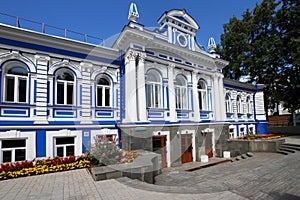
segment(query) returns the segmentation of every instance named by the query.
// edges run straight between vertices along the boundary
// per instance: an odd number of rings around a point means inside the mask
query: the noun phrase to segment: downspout
[[[255,96],[258,90],[258,87],[256,83],[255,87],[255,91],[253,97],[253,104],[254,110],[253,108],[254,112],[253,115],[254,113],[254,121],[256,122],[255,125],[255,130],[257,134],[257,124],[256,111],[256,107]]]
[[[119,67],[120,79],[119,77],[120,85],[120,101],[119,106],[120,116],[119,123],[116,124],[118,132],[118,147],[121,148],[122,148],[121,139],[122,141],[121,134],[121,130],[118,124],[122,122],[123,120],[123,110],[124,106],[123,104],[124,98],[123,98],[125,86],[124,85],[125,81],[124,80],[124,74],[125,69],[124,64],[122,52],[121,48],[119,51],[119,58],[120,64],[119,62]]]

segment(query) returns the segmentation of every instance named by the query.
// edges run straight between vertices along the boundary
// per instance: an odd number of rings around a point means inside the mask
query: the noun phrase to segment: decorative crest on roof
[[[135,3],[131,3],[130,6],[128,15],[128,19],[131,21],[136,22],[139,17],[139,15],[137,7]]]
[[[210,52],[210,53],[214,53],[216,49],[216,45],[215,41],[213,37],[210,37],[208,41],[208,48]]]

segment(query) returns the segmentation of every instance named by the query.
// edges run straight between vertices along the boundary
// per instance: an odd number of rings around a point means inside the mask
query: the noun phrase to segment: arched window
[[[4,89],[3,98],[4,96],[4,101],[11,102],[27,103],[28,87],[28,72],[27,67],[22,63],[17,61],[13,61],[9,63],[4,68],[4,86],[3,91]]]
[[[247,109],[247,114],[252,114],[252,102],[250,96],[248,96],[246,101]]]
[[[162,102],[161,104],[162,98],[162,94],[161,89],[162,87],[160,74],[154,70],[150,70],[147,74],[146,79],[146,83],[147,101],[147,107],[152,108],[161,108]]]
[[[101,75],[97,81],[96,98],[97,106],[102,107],[110,107],[111,105],[111,85],[108,77],[104,75]]]
[[[208,110],[207,105],[208,105],[207,102],[207,90],[206,85],[204,81],[200,80],[198,83],[198,90],[199,106],[200,110]]]
[[[179,109],[187,109],[187,87],[186,80],[182,75],[178,75],[176,78],[175,84],[175,88],[176,104],[176,108]]]
[[[56,102],[57,104],[66,105],[74,105],[75,93],[74,87],[75,83],[74,75],[73,74],[70,70],[64,68],[59,70],[58,70],[55,77],[56,81]]]
[[[226,114],[227,113],[231,113],[231,98],[229,94],[226,94],[225,99]]]
[[[239,114],[243,113],[242,108],[242,103],[240,95],[239,97],[238,95],[236,101],[237,113],[241,113]]]

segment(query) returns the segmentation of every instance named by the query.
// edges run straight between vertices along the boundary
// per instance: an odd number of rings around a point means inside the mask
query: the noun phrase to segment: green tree
[[[221,56],[231,62],[224,70],[225,77],[238,80],[242,76],[250,75],[250,82],[265,84],[265,110],[275,105],[275,103],[284,102],[284,106],[292,112],[299,109],[299,43],[300,25],[299,12],[299,2],[295,0],[263,0],[260,4],[256,4],[256,7],[251,11],[248,9],[244,12],[241,19],[237,19],[236,17],[232,17],[227,24],[224,24],[224,32],[221,36],[221,45],[219,49]]]

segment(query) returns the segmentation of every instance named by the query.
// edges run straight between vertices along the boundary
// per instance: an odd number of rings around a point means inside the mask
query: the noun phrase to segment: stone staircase
[[[296,153],[294,152],[300,151],[300,145],[298,144],[284,143],[282,144],[281,144],[277,151],[277,153],[278,153],[282,154],[287,155],[291,153]]]
[[[238,161],[244,159],[251,157],[255,156],[253,155],[255,154],[251,152],[247,152],[247,153],[234,157],[231,159],[229,160],[232,162]]]

